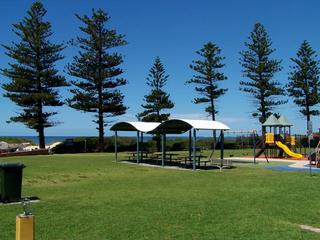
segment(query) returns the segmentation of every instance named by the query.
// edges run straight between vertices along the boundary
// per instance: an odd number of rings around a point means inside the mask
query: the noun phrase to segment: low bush
[[[75,138],[66,140],[61,144],[55,147],[53,150],[56,153],[76,153],[93,152],[97,152],[98,141],[98,137],[79,137]],[[166,147],[168,151],[178,151],[187,150],[189,147],[189,138],[167,138]],[[119,152],[130,151],[136,151],[136,137],[118,137],[117,146]],[[244,140],[239,141],[235,138],[226,138],[224,144],[224,149],[234,149],[249,148],[253,146],[248,144],[244,144]],[[213,145],[212,138],[199,138],[197,141],[197,147],[203,150],[207,150],[212,149]],[[145,151],[151,152],[156,151],[156,143],[150,138],[146,138],[142,146],[139,146]],[[109,152],[113,152],[115,148],[114,143],[114,137],[106,137],[104,151]],[[220,149],[221,146],[219,142],[216,146],[216,149]]]
[[[2,141],[6,142],[10,144],[28,143],[32,144],[33,146],[34,144],[34,142],[32,140],[18,137],[0,137],[0,141]]]

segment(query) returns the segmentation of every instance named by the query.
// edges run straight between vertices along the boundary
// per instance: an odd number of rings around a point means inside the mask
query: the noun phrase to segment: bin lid
[[[0,168],[25,168],[25,165],[21,163],[12,163],[0,162]]]

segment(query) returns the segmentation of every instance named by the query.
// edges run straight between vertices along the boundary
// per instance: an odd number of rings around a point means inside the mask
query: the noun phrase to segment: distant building
[[[0,142],[0,150],[8,150],[9,148],[9,144],[7,142],[1,141]]]

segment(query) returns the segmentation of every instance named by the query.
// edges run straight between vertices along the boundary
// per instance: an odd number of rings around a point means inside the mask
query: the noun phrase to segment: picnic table
[[[206,167],[206,163],[210,161],[207,161],[209,160],[201,161],[201,158],[206,158],[207,160],[208,157],[209,156],[205,155],[199,154],[201,155],[197,155],[196,157],[198,160],[198,166],[200,167],[201,162],[204,162],[205,164]]]
[[[201,161],[202,158],[209,158],[207,157],[209,156],[205,155],[199,154],[201,155],[196,155],[196,161],[198,164],[198,168],[199,166],[200,168],[201,162],[205,163],[205,167],[208,161],[209,163],[209,160]],[[193,162],[193,157],[192,155],[190,160],[189,156],[188,155],[188,157],[184,157],[184,165],[187,166],[187,162],[192,164]]]
[[[128,160],[136,160],[137,152],[129,152],[126,154],[130,155],[128,157]],[[144,159],[148,159],[148,157],[153,153],[146,152],[142,152],[142,155],[140,155],[141,159],[140,160]],[[141,154],[140,152],[139,154]]]
[[[165,155],[167,158],[167,155],[170,162],[171,164],[173,157],[173,156],[177,156],[180,154],[174,153],[166,153]],[[156,159],[161,159],[162,155],[162,153],[154,153],[153,155],[157,156],[156,157]]]

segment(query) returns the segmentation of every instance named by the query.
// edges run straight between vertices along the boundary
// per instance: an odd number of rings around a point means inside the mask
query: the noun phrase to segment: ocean
[[[77,136],[46,136],[45,139],[46,145],[49,145],[55,142],[58,142],[66,140],[64,139],[74,138]],[[2,137],[6,137],[11,138],[9,137],[16,138],[21,138],[30,140],[37,145],[39,142],[38,136],[0,136]]]
[[[87,138],[94,137],[98,137],[96,136],[47,136],[46,135],[45,140],[46,145],[49,145],[56,142],[61,142],[67,139],[70,139],[80,137],[89,137]],[[39,141],[38,136],[0,136],[0,137],[17,138],[21,138],[31,140],[34,144],[38,145],[39,143]],[[149,140],[153,138],[151,137],[147,136],[143,138],[146,140]],[[135,136],[127,136],[129,137],[137,138]],[[126,136],[122,136],[125,137],[127,137]]]

